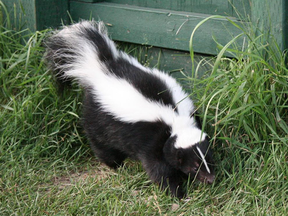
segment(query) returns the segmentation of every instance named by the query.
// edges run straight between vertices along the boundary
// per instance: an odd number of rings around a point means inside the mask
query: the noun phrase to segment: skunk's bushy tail
[[[70,80],[75,80],[92,94],[94,100],[106,111],[122,121],[130,122],[164,120],[169,126],[173,124],[175,129],[179,127],[179,122],[185,122],[187,125],[191,120],[190,116],[194,109],[193,103],[174,78],[156,69],[152,69],[142,66],[137,60],[123,52],[116,49],[116,46],[113,41],[108,38],[104,22],[86,21],[85,21],[65,27],[61,30],[56,32],[47,39],[46,44],[46,51],[45,58],[51,70],[56,74],[56,78],[61,81]],[[183,116],[187,120],[174,120],[178,115]]]
[[[45,42],[46,52],[44,57],[51,71],[54,71],[57,78],[63,81],[72,79],[76,79],[82,86],[87,87],[92,85],[91,81],[93,81],[99,73],[109,73],[104,65],[106,62],[115,60],[119,54],[113,41],[108,38],[104,22],[86,21],[81,22],[70,26],[67,26],[51,35]]]

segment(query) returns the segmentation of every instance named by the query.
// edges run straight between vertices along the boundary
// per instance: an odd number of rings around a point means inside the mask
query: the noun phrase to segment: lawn
[[[219,55],[213,60],[203,59],[202,63],[211,65],[211,69],[199,78],[197,67],[185,78],[190,84],[191,96],[194,100],[205,123],[205,129],[211,137],[216,163],[216,180],[211,186],[191,181],[187,185],[189,199],[179,200],[166,195],[150,182],[140,163],[128,160],[123,167],[115,171],[102,164],[93,156],[81,125],[82,90],[75,86],[59,95],[53,79],[42,60],[43,52],[42,43],[48,31],[30,33],[26,30],[15,31],[8,22],[0,26],[0,210],[0,215],[215,215],[287,215],[288,211],[288,72],[285,62],[285,54],[280,51],[275,43],[262,41],[265,35],[257,36],[247,30],[242,31],[247,38],[246,48],[240,51],[234,50],[234,39],[231,40],[231,46],[219,46]],[[235,57],[229,59],[223,55],[224,51]]]

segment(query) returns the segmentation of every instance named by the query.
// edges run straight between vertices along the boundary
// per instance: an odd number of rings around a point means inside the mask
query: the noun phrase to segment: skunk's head
[[[176,135],[172,135],[166,142],[163,150],[165,158],[169,164],[175,168],[180,170],[184,173],[191,176],[191,178],[196,177],[199,181],[209,183],[209,184],[213,183],[215,177],[213,167],[212,151],[209,147],[209,140],[204,133],[204,138],[199,142],[195,143],[191,140],[192,144],[187,146],[188,145],[182,145],[184,146],[179,145],[180,138]]]

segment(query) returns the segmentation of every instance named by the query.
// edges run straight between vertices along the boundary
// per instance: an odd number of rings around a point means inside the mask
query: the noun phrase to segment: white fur
[[[193,120],[184,116],[178,116],[173,123],[172,130],[172,136],[177,134],[177,139],[175,144],[175,148],[187,148],[191,146],[204,140],[206,136],[207,135],[195,126]]]
[[[94,28],[92,22],[80,22],[82,23],[65,28],[58,33],[58,36],[64,37],[66,40],[73,48],[69,51],[76,52],[78,57],[68,65],[57,68],[65,72],[64,77],[72,77],[78,80],[83,86],[92,88],[92,92],[95,96],[94,98],[100,102],[104,111],[112,114],[117,119],[125,122],[132,123],[140,121],[147,121],[152,122],[157,120],[161,120],[172,127],[172,135],[177,135],[177,141],[175,145],[176,148],[187,148],[205,139],[206,134],[196,127],[194,119],[190,118],[190,112],[194,109],[193,104],[186,93],[182,89],[175,79],[156,69],[152,70],[143,66],[134,58],[129,56],[125,53],[118,51],[113,41],[108,38],[106,31],[101,24],[98,28],[105,36],[107,43],[112,51],[115,59],[121,57],[126,59],[132,64],[145,72],[155,74],[157,77],[165,82],[172,94],[174,102],[177,103],[177,107],[179,114],[174,111],[175,107],[167,106],[161,103],[150,100],[146,98],[132,85],[128,81],[112,75],[105,66],[98,58],[97,53],[102,51],[95,50],[94,46],[92,46],[91,42],[81,36],[81,25],[90,28]],[[67,52],[61,50],[58,52]],[[62,55],[60,53],[54,55]]]
[[[183,90],[181,86],[176,82],[176,80],[167,74],[156,69],[153,69],[152,72],[158,75],[158,77],[164,81],[169,88],[172,94],[174,102],[177,104],[177,108],[180,115],[189,116],[189,118],[191,114],[190,112],[195,109],[194,108],[193,103],[188,96]]]
[[[180,115],[190,116],[191,114],[191,110],[194,110],[193,102],[190,99],[188,95],[184,92],[182,88],[176,81],[176,80],[167,74],[163,72],[156,69],[152,69],[145,67],[139,63],[136,59],[130,56],[125,53],[121,52],[121,57],[126,59],[127,60],[133,65],[137,67],[145,72],[150,73],[155,75],[165,83],[169,88],[168,90],[172,93],[173,99],[173,100],[177,106],[178,111]]]
[[[133,57],[124,52],[120,51],[119,54],[120,52],[120,57],[124,58],[125,59],[131,64],[145,72],[149,72],[147,73],[151,72],[151,69],[146,67],[142,65]]]

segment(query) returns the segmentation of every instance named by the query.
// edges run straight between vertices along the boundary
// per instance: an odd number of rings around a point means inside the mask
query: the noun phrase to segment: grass
[[[261,42],[262,35],[258,36],[246,30],[242,31],[247,39],[247,47],[241,51],[234,50],[232,41],[230,46],[219,46],[221,50],[213,63],[203,60],[207,64],[211,64],[212,69],[199,80],[197,76],[197,68],[189,79],[194,97],[206,123],[206,130],[211,135],[217,163],[215,184],[209,185],[197,183],[187,185],[189,201],[180,201],[161,192],[156,185],[151,184],[140,163],[128,160],[123,168],[115,171],[109,169],[95,159],[91,151],[80,122],[82,92],[77,86],[59,96],[53,84],[53,79],[42,61],[43,50],[41,44],[47,33],[46,31],[30,33],[26,30],[16,31],[6,24],[0,27],[0,152],[0,215],[245,215],[287,215],[288,209],[288,135],[287,127],[288,73],[284,60],[285,56],[274,43],[268,44]],[[222,56],[226,52],[230,52],[236,58],[230,59]]]

